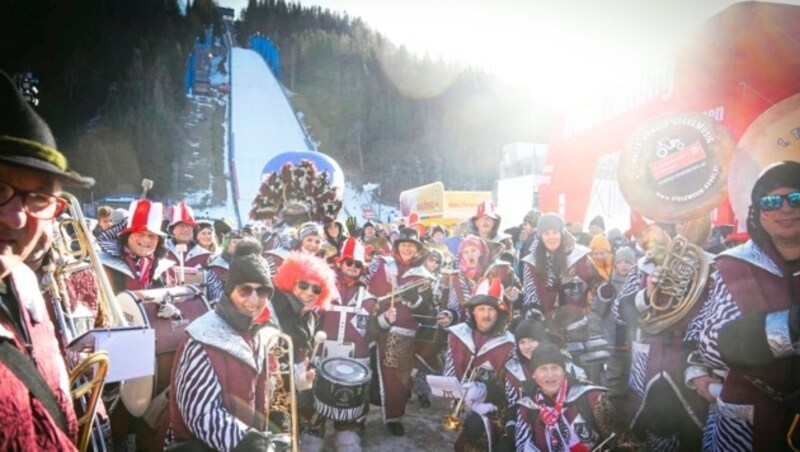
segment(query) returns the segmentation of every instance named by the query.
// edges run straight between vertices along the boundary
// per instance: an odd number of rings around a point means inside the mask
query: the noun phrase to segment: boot
[[[336,431],[334,441],[335,447],[337,452],[362,452],[361,443],[361,439],[355,431],[349,430],[344,430],[342,431]]]
[[[395,436],[404,436],[405,432],[404,426],[399,422],[387,422],[386,425],[391,434]]]
[[[299,449],[305,452],[320,452],[323,450],[324,442],[323,438],[318,437],[307,433],[302,433],[300,436],[300,445]]]

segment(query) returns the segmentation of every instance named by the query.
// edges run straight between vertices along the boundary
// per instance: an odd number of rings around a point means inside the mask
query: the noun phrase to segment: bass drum
[[[207,312],[211,309],[202,291],[194,286],[183,286],[170,288],[122,292],[116,296],[116,301],[126,320],[131,326],[147,326],[155,331],[154,375],[125,380],[120,392],[121,401],[130,414],[136,417],[142,416],[153,398],[169,386],[175,351],[184,336],[184,330],[189,323]],[[149,356],[141,359],[151,359]]]
[[[315,410],[326,418],[338,421],[355,421],[364,416],[366,408],[371,371],[366,365],[349,358],[338,357],[324,359],[319,367],[313,390],[315,398],[314,403]]]

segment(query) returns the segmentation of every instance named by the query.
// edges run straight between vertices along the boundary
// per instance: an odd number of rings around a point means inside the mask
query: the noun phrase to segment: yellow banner
[[[444,209],[446,218],[459,218],[464,219],[472,217],[476,214],[478,205],[485,201],[492,201],[492,191],[449,191],[445,193],[445,207]]]
[[[437,182],[405,191],[400,194],[400,204],[402,215],[406,217],[412,213],[417,213],[421,219],[432,217],[441,217],[444,211],[444,187],[442,182]]]

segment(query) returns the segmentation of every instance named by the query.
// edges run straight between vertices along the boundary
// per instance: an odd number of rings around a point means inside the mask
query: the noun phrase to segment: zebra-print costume
[[[179,360],[175,378],[175,390],[178,407],[185,424],[194,436],[216,450],[225,451],[232,450],[243,439],[250,427],[232,415],[222,404],[222,388],[202,344],[190,338]]]
[[[463,304],[471,298],[476,283],[470,280],[460,273],[458,273],[452,276],[448,298],[447,308],[453,315],[452,324],[468,321],[469,313]],[[460,287],[461,291],[455,290]]]

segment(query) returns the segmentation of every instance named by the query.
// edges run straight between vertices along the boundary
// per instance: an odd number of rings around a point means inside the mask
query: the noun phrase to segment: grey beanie
[[[564,230],[564,220],[558,215],[554,213],[544,213],[539,219],[537,225],[537,233],[540,237],[545,231],[551,230],[555,230],[561,232]]]
[[[627,262],[632,265],[636,264],[636,259],[635,252],[630,247],[626,246],[621,246],[617,251],[615,255],[615,262]]]

